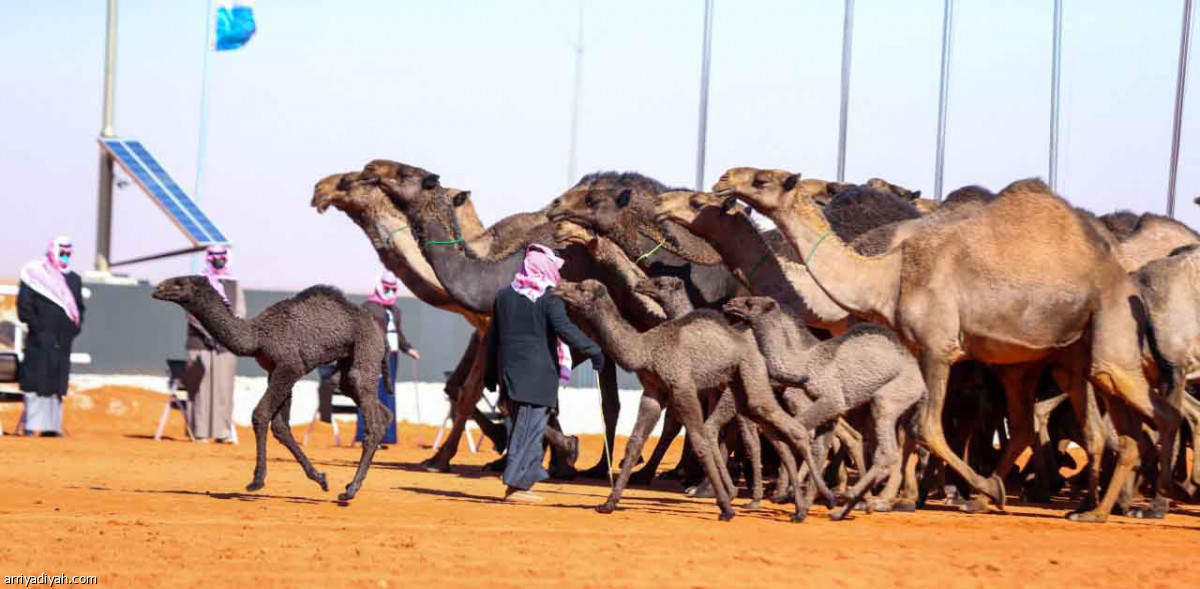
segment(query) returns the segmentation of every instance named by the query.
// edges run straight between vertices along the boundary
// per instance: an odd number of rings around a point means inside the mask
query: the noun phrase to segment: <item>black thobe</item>
[[[79,333],[83,321],[84,307],[81,279],[76,272],[66,272],[65,278],[76,303],[80,316],[80,326],[76,325],[61,307],[23,282],[19,286],[17,306],[19,319],[28,326],[28,331],[20,373],[20,387],[22,391],[44,395],[66,395],[71,366],[70,362],[73,340]]]

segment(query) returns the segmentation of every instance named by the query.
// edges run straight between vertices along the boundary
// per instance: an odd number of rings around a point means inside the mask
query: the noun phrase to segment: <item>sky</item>
[[[579,6],[584,14],[577,176],[600,169],[637,170],[672,185],[692,186],[695,176],[704,0],[324,1],[254,3],[259,32],[243,50],[206,53],[207,0],[121,0],[119,6],[115,120],[117,135],[141,140],[234,242],[231,268],[252,288],[297,289],[319,282],[367,293],[381,266],[362,232],[337,210],[319,216],[309,205],[314,183],[324,175],[357,169],[374,157],[400,160],[438,172],[446,185],[470,190],[484,222],[540,207],[570,186],[568,155]],[[106,3],[99,0],[50,0],[9,5],[0,50],[6,90],[0,93],[0,168],[6,181],[0,191],[0,210],[7,221],[0,251],[0,277],[15,277],[21,264],[40,255],[51,237],[64,233],[75,238],[78,271],[93,265]],[[1059,191],[1072,202],[1101,214],[1120,208],[1165,213],[1182,1],[1064,0]],[[732,166],[780,167],[827,180],[836,176],[843,3],[834,1],[715,0],[705,184]],[[1014,179],[1048,174],[1052,0],[956,1],[946,143],[945,188],[978,183],[997,190]],[[876,176],[933,195],[943,1],[855,1],[846,178],[857,182]],[[114,195],[113,259],[125,259],[186,247],[187,241],[131,182]],[[1200,167],[1200,94],[1186,95],[1177,208],[1179,219],[1200,228]],[[123,267],[123,271],[152,281],[192,271],[188,257]],[[208,53],[206,147],[200,155],[202,80]]]

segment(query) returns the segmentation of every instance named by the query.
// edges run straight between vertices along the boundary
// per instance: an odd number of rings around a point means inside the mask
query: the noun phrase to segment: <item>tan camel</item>
[[[1179,426],[1179,412],[1153,395],[1145,377],[1139,338],[1141,327],[1131,311],[1129,301],[1139,293],[1127,274],[1092,226],[1038,180],[1014,182],[980,212],[918,233],[880,255],[863,256],[833,235],[818,208],[808,199],[791,196],[799,177],[786,171],[736,168],[727,172],[713,188],[720,195],[735,195],[774,220],[795,248],[805,253],[807,269],[832,298],[855,315],[893,328],[917,354],[931,396],[921,424],[924,442],[941,459],[999,506],[1005,501],[1002,481],[983,479],[947,447],[941,423],[949,366],[968,357],[993,365],[1020,364],[1047,358],[1090,334],[1090,380],[1119,403],[1108,403],[1121,439],[1117,467],[1099,506],[1071,517],[1080,521],[1105,521],[1137,461],[1137,426],[1126,412],[1127,406],[1155,425],[1170,440]],[[1169,472],[1170,448],[1160,448],[1160,473],[1155,506],[1166,506],[1165,492],[1173,492]],[[1077,408],[1086,405],[1081,384],[1065,386]]]

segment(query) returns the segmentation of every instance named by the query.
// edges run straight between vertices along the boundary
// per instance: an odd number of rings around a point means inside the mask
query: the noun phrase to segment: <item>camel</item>
[[[1150,325],[1150,342],[1155,354],[1162,358],[1167,369],[1162,386],[1171,402],[1185,410],[1193,436],[1193,450],[1200,449],[1200,430],[1194,420],[1198,403],[1186,391],[1186,386],[1200,378],[1200,278],[1200,245],[1188,245],[1177,250],[1167,257],[1152,261],[1141,268],[1136,275]],[[1200,460],[1195,460],[1187,489],[1194,494],[1196,485],[1200,485]]]
[[[722,309],[727,316],[750,324],[759,348],[765,358],[772,377],[804,388],[815,402],[795,418],[807,429],[832,421],[859,407],[869,405],[874,424],[875,451],[870,469],[862,473],[854,486],[843,498],[850,500],[843,508],[830,514],[831,519],[840,520],[876,485],[882,482],[888,475],[897,476],[901,453],[896,434],[901,418],[909,415],[904,425],[915,435],[915,415],[926,398],[925,385],[915,359],[894,334],[878,326],[862,324],[835,338],[820,342],[803,328],[795,316],[782,310],[778,302],[770,297],[748,297],[731,301]]]
[[[485,418],[476,406],[483,390],[481,342],[488,325],[488,315],[469,311],[455,302],[438,280],[412,233],[409,220],[373,180],[382,176],[393,179],[407,192],[421,190],[421,185],[438,185],[436,175],[420,168],[386,160],[374,160],[366,165],[363,171],[330,175],[317,183],[311,205],[323,214],[330,206],[343,211],[364,231],[383,264],[395,273],[420,300],[435,307],[462,315],[476,330],[451,378],[446,383],[446,393],[455,404],[454,424],[447,440],[424,465],[429,471],[448,472],[468,416],[472,416],[500,452],[506,445],[506,433],[503,427]],[[487,230],[474,230],[479,239],[467,243],[481,253],[491,253],[491,246],[511,249],[512,236],[523,235],[539,216],[535,214],[517,214],[506,218]],[[467,192],[455,190],[455,195],[463,204],[459,216],[465,227],[481,227]],[[570,450],[559,443],[566,439],[556,435],[557,423],[546,430],[555,450]],[[556,476],[572,476],[570,464],[553,471]]]
[[[291,452],[309,478],[328,491],[325,474],[316,470],[293,438],[288,422],[293,385],[319,365],[335,362],[341,375],[342,392],[354,401],[362,412],[366,432],[358,468],[352,480],[338,498],[341,502],[353,499],[360,488],[387,425],[392,419],[391,412],[379,402],[374,388],[387,364],[385,338],[369,312],[348,302],[337,288],[326,286],[309,287],[292,298],[276,303],[250,320],[234,317],[223,299],[203,276],[182,276],[161,281],[152,294],[153,298],[178,304],[198,319],[220,344],[239,356],[253,357],[269,373],[267,390],[253,412],[252,421],[256,439],[256,465],[252,482],[246,486],[246,491],[258,491],[264,486],[266,473],[266,436],[268,424],[276,438]],[[389,379],[384,380],[390,394],[395,394]]]
[[[1136,271],[1152,261],[1166,257],[1179,248],[1200,243],[1200,235],[1184,224],[1171,218],[1149,213],[1137,215],[1128,211],[1117,211],[1097,218],[1112,234],[1118,243],[1119,257],[1123,266],[1130,272]]]
[[[789,196],[799,177],[786,171],[734,168],[721,177],[713,189],[720,195],[734,195],[774,220],[797,251],[809,251],[804,261],[816,281],[832,298],[856,316],[893,328],[918,355],[930,397],[922,418],[922,436],[929,449],[1001,508],[1005,498],[1001,479],[983,479],[948,448],[940,423],[950,365],[970,357],[996,366],[1043,360],[1085,338],[1091,358],[1088,378],[1114,401],[1108,404],[1121,439],[1118,463],[1101,503],[1070,515],[1074,521],[1105,521],[1137,461],[1136,426],[1126,408],[1153,422],[1165,439],[1171,439],[1179,424],[1179,412],[1150,393],[1139,343],[1140,326],[1128,303],[1138,291],[1101,236],[1072,208],[1037,179],[1014,182],[977,213],[914,234],[885,252],[871,257],[857,252],[830,232],[829,225],[810,199]],[[1169,448],[1160,448],[1159,493],[1170,492]],[[1082,383],[1068,381],[1066,388],[1076,408],[1086,407]],[[1166,511],[1166,497],[1155,496],[1155,511]]]
[[[752,496],[751,508],[758,508],[763,496],[762,459],[758,428],[747,417],[737,415],[736,403],[731,392],[723,390],[716,401],[709,409],[706,424],[709,428],[708,434],[712,439],[721,440],[718,455],[723,459],[729,455],[719,431],[731,420],[736,420],[738,432],[749,459],[751,470],[749,479]],[[661,276],[653,278],[644,278],[634,286],[634,291],[656,301],[665,312],[667,320],[679,319],[694,311],[683,281],[674,276]],[[671,441],[679,433],[678,419],[671,419],[675,424],[674,431],[667,435],[668,428],[664,423],[664,431],[647,464],[641,471],[631,476],[631,481],[636,482],[635,477],[642,473],[653,475]],[[688,493],[692,496],[706,496],[702,490],[694,488]],[[596,239],[613,247],[610,241]],[[735,488],[730,490],[732,496],[737,492]],[[783,447],[776,450],[787,451]]]
[[[701,392],[732,388],[740,411],[742,407],[771,439],[783,439],[802,457],[812,473],[817,472],[809,445],[809,432],[782,410],[771,389],[765,363],[749,330],[734,328],[720,312],[709,309],[697,310],[680,319],[668,321],[644,333],[639,333],[622,318],[604,286],[597,281],[588,279],[580,283],[564,282],[555,289],[555,294],[593,326],[601,344],[624,369],[634,372],[647,385],[643,400],[652,399],[651,391],[661,391],[675,409],[714,488],[722,522],[734,516],[726,486],[713,448],[706,433],[699,397]],[[607,501],[597,509],[604,514],[613,511],[628,480],[634,458],[640,454],[644,438],[630,438],[620,476]],[[809,506],[801,504],[801,493],[796,493],[796,510],[792,521],[803,521]],[[797,480],[795,464],[789,455],[781,456],[792,480]],[[826,499],[834,498],[818,476],[811,479]],[[644,428],[639,423],[634,433]]]

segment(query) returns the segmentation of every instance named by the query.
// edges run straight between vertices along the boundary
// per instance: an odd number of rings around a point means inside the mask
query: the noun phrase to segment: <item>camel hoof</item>
[[[435,457],[426,460],[421,463],[426,472],[435,473],[450,473],[450,466],[448,462],[440,461]]]
[[[761,508],[761,500],[753,500],[745,505],[745,509],[756,510]]]
[[[1092,511],[1080,512],[1074,512],[1067,514],[1066,518],[1070,521],[1084,523],[1104,523],[1107,519],[1107,515],[1097,510],[1090,510]]]
[[[598,513],[607,514],[612,514],[615,510],[615,506],[609,503],[605,503],[596,507],[595,509]]]
[[[688,489],[687,489],[686,493],[689,497],[705,499],[711,499],[716,497],[714,487],[706,481]]]
[[[897,499],[889,505],[889,509],[891,512],[912,513],[917,510],[917,506],[916,502],[910,499]]]
[[[727,522],[734,518],[735,513],[732,509],[728,509],[721,512],[719,516],[719,521]]]
[[[989,496],[998,509],[1002,511],[1005,509],[1006,501],[1006,490],[1002,479],[998,476],[992,474],[991,480],[994,488],[993,493]]]
[[[793,514],[790,518],[790,523],[802,523],[806,520],[806,515],[802,514]]]
[[[880,499],[875,499],[870,505],[869,511],[874,512],[889,512],[893,510],[893,506],[888,502],[884,500]]]
[[[842,521],[846,519],[849,514],[851,510],[851,506],[848,504],[842,508],[831,512],[828,516],[830,520],[835,521]]]
[[[318,472],[313,480],[315,480],[320,486],[324,492],[328,492],[329,490],[325,473]]]
[[[548,474],[552,479],[559,480],[572,480],[578,476],[578,471],[569,466],[563,466],[561,467],[551,469]]]
[[[1152,502],[1149,508],[1132,508],[1127,511],[1126,515],[1130,517],[1141,519],[1164,519],[1170,509],[1170,503],[1165,497],[1155,497]]]
[[[349,501],[353,499],[355,495],[347,491],[340,494],[337,499],[344,502]]]
[[[245,490],[249,492],[253,492],[257,491],[261,489],[265,486],[265,481],[253,481],[245,487]]]
[[[987,513],[989,509],[988,506],[988,499],[982,495],[977,495],[966,501],[959,508],[961,512],[968,513]]]
[[[770,502],[777,504],[788,504],[792,503],[794,498],[791,492],[785,491],[772,494],[768,499]]]
[[[486,464],[481,467],[482,472],[502,473],[505,469],[507,464],[507,456],[502,456],[502,457]],[[447,465],[445,472],[449,472],[449,465]]]

